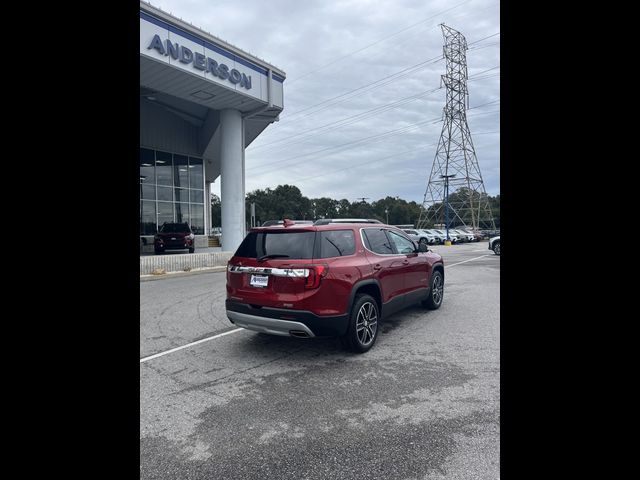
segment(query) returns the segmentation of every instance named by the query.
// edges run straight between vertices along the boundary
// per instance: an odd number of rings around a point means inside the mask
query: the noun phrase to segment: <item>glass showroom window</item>
[[[204,234],[204,179],[203,160],[199,158],[148,149],[140,148],[140,233],[146,235],[153,235],[164,222],[189,222],[195,234]]]
[[[140,151],[140,235],[152,235],[156,233],[157,226],[156,221],[156,202],[155,167],[155,151],[141,148]]]

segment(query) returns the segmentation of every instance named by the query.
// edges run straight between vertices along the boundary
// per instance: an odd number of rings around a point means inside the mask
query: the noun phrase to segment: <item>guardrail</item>
[[[233,256],[233,252],[216,252],[212,253],[174,254],[147,256],[140,256],[140,275],[149,275],[156,271],[161,269],[167,272],[189,271],[194,269],[221,266],[226,266],[227,262]]]

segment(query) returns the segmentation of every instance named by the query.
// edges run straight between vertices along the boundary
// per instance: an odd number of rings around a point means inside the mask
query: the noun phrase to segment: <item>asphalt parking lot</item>
[[[209,273],[140,283],[140,477],[146,479],[499,479],[500,385],[500,331],[499,302],[500,258],[487,249],[487,242],[430,247],[445,259],[445,296],[442,308],[430,312],[417,305],[386,319],[374,348],[361,356],[344,351],[337,339],[303,339],[267,336],[234,327],[224,315],[225,272]]]

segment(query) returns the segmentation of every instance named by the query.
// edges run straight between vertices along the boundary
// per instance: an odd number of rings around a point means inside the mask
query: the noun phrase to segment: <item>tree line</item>
[[[312,198],[305,197],[297,186],[284,184],[278,186],[274,189],[269,188],[254,190],[246,195],[245,205],[247,226],[251,218],[251,204],[255,203],[256,224],[261,225],[264,221],[288,218],[299,220],[316,220],[322,218],[373,218],[392,225],[415,224],[420,216],[421,205],[414,201],[408,202],[401,198],[388,196],[370,203],[365,201],[358,201],[350,202],[347,198],[338,200],[326,197]],[[212,193],[211,198],[212,227],[221,227],[221,198]],[[500,216],[500,195],[493,196],[487,196],[497,228],[499,228]],[[455,195],[463,195],[463,192],[453,192],[449,197],[451,201],[455,199]]]

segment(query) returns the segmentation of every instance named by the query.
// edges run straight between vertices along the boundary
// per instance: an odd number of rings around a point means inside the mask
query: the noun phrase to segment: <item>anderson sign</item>
[[[172,43],[168,38],[164,43],[156,33],[151,41],[147,49],[155,49],[159,54],[167,56],[171,55],[174,60],[178,60],[185,64],[192,64],[193,68],[210,73],[224,80],[227,80],[234,84],[238,84],[248,90],[251,90],[251,77],[244,74],[235,69],[231,69],[225,64],[219,64],[214,60],[200,53],[191,51],[189,48]]]

